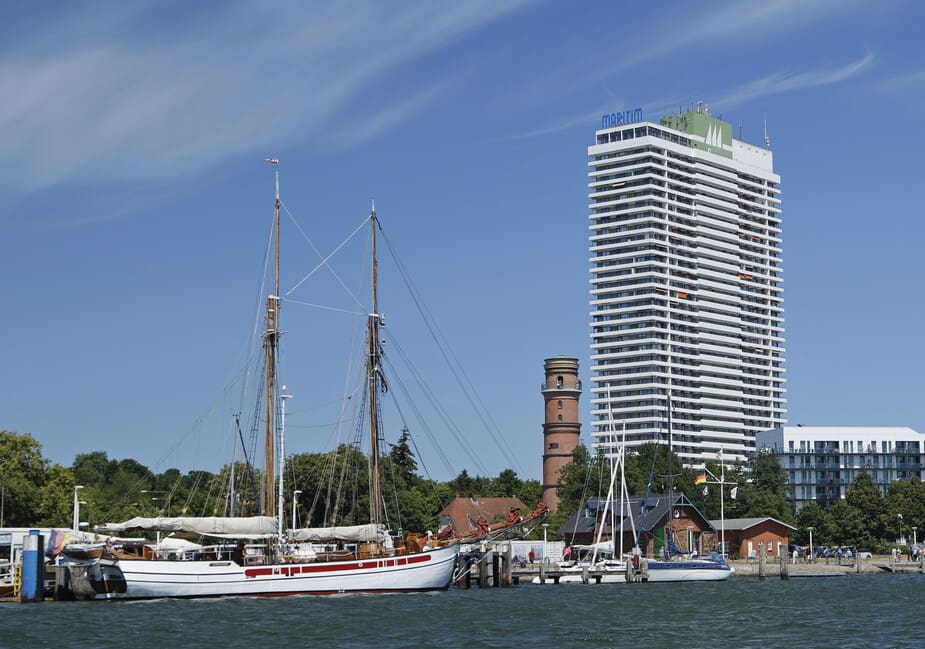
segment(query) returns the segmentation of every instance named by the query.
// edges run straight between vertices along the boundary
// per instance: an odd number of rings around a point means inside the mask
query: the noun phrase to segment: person
[[[792,553],[792,564],[796,565],[799,552],[796,548],[795,548]]]
[[[535,554],[533,549],[530,549],[529,553],[528,554],[529,564],[533,564],[535,560]]]

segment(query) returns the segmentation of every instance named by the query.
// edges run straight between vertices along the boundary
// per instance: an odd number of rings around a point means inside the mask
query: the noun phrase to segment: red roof
[[[512,509],[519,508],[524,516],[528,513],[528,507],[517,497],[491,498],[483,498],[475,496],[470,498],[464,497],[457,497],[446,506],[439,514],[440,528],[451,524],[458,534],[463,533],[477,529],[479,519],[484,518],[491,525],[505,520]]]

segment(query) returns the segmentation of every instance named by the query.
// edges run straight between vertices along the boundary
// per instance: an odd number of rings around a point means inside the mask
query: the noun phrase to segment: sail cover
[[[153,518],[137,517],[121,523],[108,523],[96,526],[95,530],[100,533],[115,533],[136,530],[185,533],[189,534],[226,537],[231,536],[246,537],[257,537],[274,535],[277,531],[278,523],[276,518],[263,516],[253,517],[163,517]]]
[[[356,526],[337,526],[318,528],[305,528],[293,529],[289,531],[288,538],[293,541],[322,542],[333,542],[337,541],[354,542],[385,542],[388,537],[384,525],[367,524]]]

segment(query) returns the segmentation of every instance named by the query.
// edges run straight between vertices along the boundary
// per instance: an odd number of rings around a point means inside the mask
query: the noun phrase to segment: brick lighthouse
[[[552,511],[556,511],[559,503],[557,488],[560,469],[571,461],[572,452],[579,443],[580,430],[579,415],[579,400],[581,392],[581,383],[578,377],[578,358],[555,357],[544,360],[545,382],[541,390],[545,403],[545,421],[543,427],[544,438],[542,500]]]

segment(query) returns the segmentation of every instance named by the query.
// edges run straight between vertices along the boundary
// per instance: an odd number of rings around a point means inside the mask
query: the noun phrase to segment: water
[[[0,649],[83,648],[113,646],[137,648],[202,647],[261,649],[265,647],[378,648],[465,647],[469,649],[515,647],[570,649],[608,647],[709,649],[724,648],[925,648],[925,577],[918,575],[867,575],[766,581],[741,577],[718,583],[614,585],[527,585],[506,589],[451,590],[445,593],[365,596],[164,600],[114,603],[86,602],[0,605]]]

